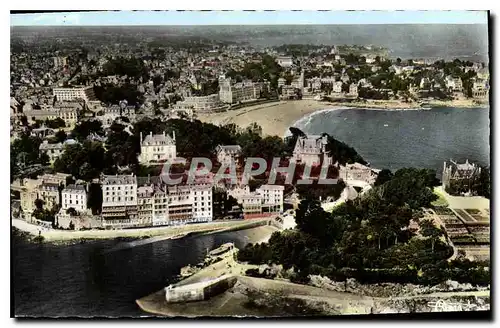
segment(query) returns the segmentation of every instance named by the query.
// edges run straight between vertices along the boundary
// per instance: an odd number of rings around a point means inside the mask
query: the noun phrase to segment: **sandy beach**
[[[364,102],[331,102],[306,99],[302,100],[279,101],[241,108],[239,109],[225,112],[208,114],[199,114],[198,119],[204,122],[220,125],[232,123],[244,128],[254,122],[261,126],[263,135],[271,135],[284,136],[290,126],[305,116],[318,111],[330,109],[349,109],[394,110],[415,110],[421,108],[421,103],[414,102],[408,103],[396,100],[383,101],[371,100]],[[472,108],[479,107],[470,99],[461,99],[463,100],[443,101],[433,101],[429,103],[429,107],[443,107]]]

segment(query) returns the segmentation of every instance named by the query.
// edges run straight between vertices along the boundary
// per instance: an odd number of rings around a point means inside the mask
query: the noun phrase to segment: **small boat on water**
[[[384,127],[388,127],[388,124],[384,124]]]

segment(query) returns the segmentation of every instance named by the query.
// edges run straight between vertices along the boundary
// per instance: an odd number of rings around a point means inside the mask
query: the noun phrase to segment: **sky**
[[[487,11],[481,11],[274,11],[225,11],[119,11],[105,11],[101,12],[80,12],[25,14],[11,14],[10,26],[31,26],[52,25],[71,26],[92,25],[96,26],[113,25],[242,25],[307,24],[487,24]]]

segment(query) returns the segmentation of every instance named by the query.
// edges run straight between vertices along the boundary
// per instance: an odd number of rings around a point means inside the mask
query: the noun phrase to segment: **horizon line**
[[[265,26],[300,25],[400,25],[404,24],[425,25],[488,25],[489,11],[370,11],[287,11],[99,11],[35,13],[20,13],[10,14],[10,26],[129,26],[239,26],[256,25]]]

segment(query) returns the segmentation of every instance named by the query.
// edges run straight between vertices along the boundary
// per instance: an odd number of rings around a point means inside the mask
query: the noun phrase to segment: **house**
[[[64,149],[64,145],[61,143],[57,143],[51,144],[46,140],[45,140],[40,144],[39,149],[39,151],[45,153],[49,158],[50,163],[52,164],[62,153]]]
[[[342,91],[342,84],[344,84],[340,81],[337,81],[333,83],[333,87],[332,92],[335,93],[341,93]]]
[[[63,189],[61,193],[62,197],[62,210],[66,210],[70,208],[74,208],[77,212],[82,213],[86,211],[87,207],[87,193],[84,185],[78,185],[72,184],[67,186]]]
[[[140,163],[147,164],[151,162],[174,161],[177,156],[176,151],[176,147],[175,130],[171,137],[164,132],[161,134],[157,134],[153,135],[152,132],[144,138],[142,132],[140,134],[140,140],[141,152],[138,159]]]
[[[297,99],[299,94],[299,90],[296,88],[290,85],[283,85],[281,89],[281,93],[280,98],[283,99]]]
[[[449,166],[446,161],[444,163],[442,177],[442,185],[444,190],[449,193],[455,195],[475,195],[474,185],[480,177],[481,171],[481,167],[480,167],[474,163],[470,163],[467,159],[465,163],[461,164],[451,160]]]
[[[357,84],[353,83],[351,83],[349,87],[349,95],[352,96],[358,97],[358,88]]]
[[[218,162],[222,164],[224,166],[228,166],[232,163],[237,163],[238,158],[241,156],[241,152],[242,152],[241,146],[237,145],[218,145],[216,148],[216,154]]]
[[[379,170],[368,167],[359,163],[352,164],[346,164],[345,166],[339,165],[339,179],[346,181],[344,182],[351,181],[361,181],[371,185],[373,185],[375,182],[379,172]]]
[[[296,142],[291,160],[296,162],[298,164],[303,164],[312,166],[319,165],[322,161],[326,161],[329,166],[331,163],[331,158],[328,151],[326,150],[326,146],[328,142],[327,136],[311,135],[305,136],[299,136]]]
[[[451,90],[459,92],[463,90],[462,80],[459,78],[455,78],[451,76],[447,76],[445,80],[446,87]]]
[[[59,188],[60,184],[46,182],[42,182],[38,187],[38,198],[43,201],[43,208],[50,210],[56,206],[60,205]]]
[[[488,95],[489,85],[487,81],[487,80],[476,79],[473,84],[472,91],[474,99],[475,98],[486,98]]]

